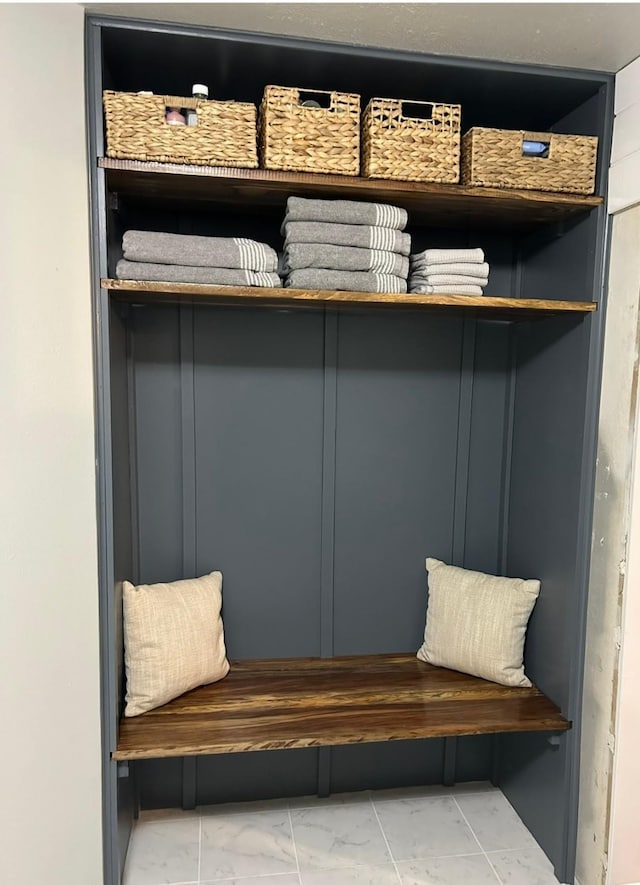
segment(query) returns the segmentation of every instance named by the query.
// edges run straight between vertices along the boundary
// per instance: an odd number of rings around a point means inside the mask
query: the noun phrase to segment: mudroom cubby
[[[106,883],[118,884],[136,809],[488,779],[499,785],[555,866],[560,882],[573,881],[577,819],[580,717],[606,263],[606,183],[612,115],[612,77],[604,74],[431,56],[279,37],[88,17],[87,61],[93,237],[102,643]],[[324,738],[299,732],[270,743],[267,735],[214,744],[201,720],[190,740],[182,726],[165,735],[121,721],[124,679],[121,596],[123,580],[152,583],[222,571],[225,635],[230,662],[300,658],[300,680],[310,659],[368,656],[361,666],[391,668],[397,655],[399,677],[421,643],[426,615],[426,556],[493,574],[539,578],[543,587],[528,628],[525,665],[541,696],[514,716],[505,695],[491,707],[455,707],[427,721],[417,702],[392,725],[393,669],[383,669],[386,688],[375,733],[365,714],[344,724],[344,712],[329,714]],[[211,97],[259,103],[265,85],[278,84],[359,93],[364,103],[377,95],[462,104],[463,132],[476,125],[599,136],[596,197],[356,179],[346,176],[172,166],[106,158],[102,101],[103,89],[185,96],[195,82],[209,83]],[[492,271],[485,297],[437,299],[163,284],[129,284],[113,279],[125,229],[252,237],[281,250],[280,225],[288,195],[370,200],[407,208],[414,252],[429,247],[482,246]],[[344,675],[345,694],[357,677]]]

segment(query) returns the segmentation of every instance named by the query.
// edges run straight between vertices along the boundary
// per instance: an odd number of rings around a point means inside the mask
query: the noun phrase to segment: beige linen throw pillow
[[[127,688],[125,716],[132,717],[153,709],[196,687],[223,679],[229,671],[221,614],[222,598],[222,574],[218,571],[199,578],[137,586],[125,581],[123,587],[125,662]]]
[[[526,628],[540,589],[540,581],[493,576],[445,564],[437,559],[429,558],[426,562],[428,574],[429,595],[424,642],[417,654],[418,658],[433,665],[457,670],[508,686],[530,686],[531,682],[524,673],[523,657]]]

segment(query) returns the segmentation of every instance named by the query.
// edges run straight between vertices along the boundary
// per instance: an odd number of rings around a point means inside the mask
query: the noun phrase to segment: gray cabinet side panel
[[[223,573],[225,635],[230,659],[319,655],[321,523],[324,324],[322,314],[202,309],[194,314],[196,507],[197,572],[220,569]]]
[[[565,877],[568,850],[567,841],[567,818],[571,813],[568,803],[567,771],[571,740],[565,735],[560,738],[560,746],[550,746],[549,735],[535,733],[531,734],[508,734],[500,736],[500,787],[523,821],[554,865],[556,875],[560,882],[573,883],[573,874],[570,870]]]
[[[510,575],[540,578],[542,586],[527,632],[525,667],[532,680],[561,707],[565,714],[572,715],[571,673],[581,640],[574,628],[576,606],[584,588],[577,572],[581,502],[582,459],[590,319],[580,320],[558,319],[519,328],[507,570]],[[543,735],[505,736],[501,742],[502,754],[500,784],[527,825],[555,865],[558,875],[573,875],[566,865],[572,850],[567,829],[571,814],[567,747],[573,743],[571,734],[562,738],[562,749],[552,748]]]
[[[569,682],[573,649],[570,644],[572,637],[569,613],[579,588],[576,579],[576,565],[586,382],[584,369],[589,343],[588,320],[578,321],[563,318],[522,328],[519,332],[509,531],[508,570],[511,575],[541,579],[542,588],[529,625],[526,647],[526,667],[535,683],[566,712],[569,705]]]

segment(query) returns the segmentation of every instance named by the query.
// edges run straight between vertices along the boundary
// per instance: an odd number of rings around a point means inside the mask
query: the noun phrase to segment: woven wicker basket
[[[359,95],[317,90],[310,91],[278,86],[266,86],[260,110],[259,136],[261,164],[266,169],[358,175],[360,154],[360,99]],[[310,97],[329,96],[329,107],[303,107],[301,102]]]
[[[362,124],[362,173],[365,177],[401,180],[455,183],[459,181],[460,169],[460,130],[461,106],[426,102],[405,102],[395,99],[374,98],[369,103],[364,114]],[[404,116],[403,112],[408,105],[424,108],[423,118]]]
[[[106,121],[107,155],[113,158],[213,166],[257,168],[257,145],[256,106],[248,103],[209,101],[199,99],[171,96],[147,96],[130,93],[105,91],[103,95]],[[198,126],[170,125],[165,118],[168,106],[197,111]]]
[[[598,139],[594,137],[493,129],[477,127],[467,131],[462,140],[462,182],[468,185],[487,186],[503,188],[533,189],[552,192],[564,192],[587,195],[594,193]],[[523,144],[525,140],[549,143],[548,157],[523,156]]]

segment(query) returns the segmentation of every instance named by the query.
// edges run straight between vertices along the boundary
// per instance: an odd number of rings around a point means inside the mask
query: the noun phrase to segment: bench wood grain
[[[190,692],[161,707],[137,717],[122,720],[118,745],[112,758],[120,760],[215,754],[289,748],[316,747],[372,742],[493,733],[567,730],[571,726],[555,705],[536,688],[511,688],[421,662],[412,654],[386,655],[244,661],[232,662],[231,671],[225,680]]]

